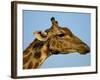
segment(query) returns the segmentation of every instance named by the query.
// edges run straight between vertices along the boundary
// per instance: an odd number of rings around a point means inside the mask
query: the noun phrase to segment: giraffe
[[[30,43],[28,47],[23,51],[23,69],[34,69],[39,68],[42,63],[50,56],[56,54],[54,55],[61,54],[65,54],[77,52],[81,54],[85,54],[90,52],[90,49],[86,43],[85,43],[72,33],[73,32],[66,27],[60,27],[58,21],[57,22],[53,16],[51,19],[52,26],[51,24],[51,27],[48,29],[44,31],[46,32],[37,31],[39,32],[34,32],[34,34],[36,38],[36,39],[31,42],[33,43]]]

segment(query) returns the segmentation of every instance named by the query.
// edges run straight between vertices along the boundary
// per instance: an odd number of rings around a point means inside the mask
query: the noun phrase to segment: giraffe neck
[[[39,67],[46,59],[49,55],[49,52],[48,45],[43,42],[42,42],[38,40],[34,40],[29,46],[28,49],[27,47],[23,53],[23,69],[34,69]]]

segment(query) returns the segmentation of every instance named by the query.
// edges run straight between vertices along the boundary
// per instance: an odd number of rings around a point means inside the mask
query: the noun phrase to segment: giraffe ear
[[[44,31],[43,34],[46,35],[47,35],[47,32]]]
[[[37,39],[41,41],[47,41],[47,37],[46,34],[45,34],[41,32],[42,33],[35,32],[34,34]]]

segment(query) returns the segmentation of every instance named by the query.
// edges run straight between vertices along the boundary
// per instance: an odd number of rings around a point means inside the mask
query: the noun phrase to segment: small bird
[[[38,31],[33,33],[38,40],[43,41],[47,41],[48,37],[47,37],[46,33],[40,32],[42,31]]]

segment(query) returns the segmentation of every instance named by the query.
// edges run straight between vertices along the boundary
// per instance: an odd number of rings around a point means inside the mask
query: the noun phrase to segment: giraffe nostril
[[[86,45],[85,46],[85,50],[86,48],[85,53],[89,53],[90,52],[90,48]]]
[[[86,54],[90,52],[90,48],[85,44],[80,44],[78,48],[78,52],[81,54]]]
[[[88,49],[84,52],[87,53],[91,52],[90,51],[90,49]]]

